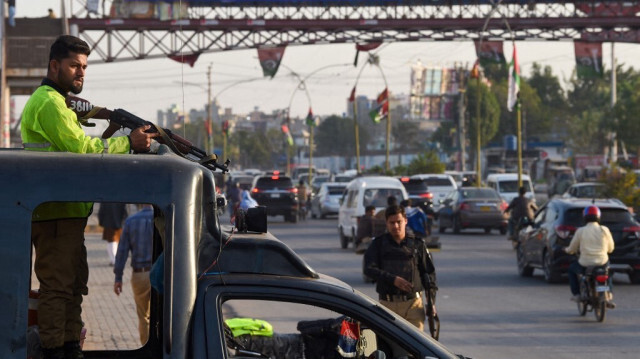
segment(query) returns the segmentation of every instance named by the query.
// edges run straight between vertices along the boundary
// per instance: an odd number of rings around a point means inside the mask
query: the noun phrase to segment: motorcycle
[[[508,221],[508,225],[507,240],[511,241],[513,249],[516,249],[518,245],[518,237],[521,230],[532,224],[528,217],[521,217],[517,224],[510,216]]]
[[[583,317],[587,311],[593,311],[598,322],[603,322],[605,319],[607,307],[612,308],[607,302],[607,298],[611,298],[611,287],[609,283],[609,265],[603,265],[599,266],[590,266],[586,268],[584,274],[578,274],[578,278],[580,287],[580,299],[577,304],[579,313]]]

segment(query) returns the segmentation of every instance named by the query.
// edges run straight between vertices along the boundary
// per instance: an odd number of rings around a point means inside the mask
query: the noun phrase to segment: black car
[[[585,224],[583,217],[583,209],[593,204],[601,209],[601,224],[609,228],[615,243],[615,249],[609,256],[611,269],[615,272],[627,273],[632,283],[640,284],[640,224],[636,221],[623,203],[616,199],[553,199],[543,206],[536,214],[529,231],[525,230],[521,231],[518,236],[517,253],[518,270],[520,275],[527,277],[532,275],[535,268],[543,269],[545,280],[550,283],[560,282],[562,275],[567,273],[569,265],[575,257],[564,252],[562,248],[568,246],[576,230]]]
[[[294,223],[297,221],[298,200],[297,193],[297,188],[295,187],[291,178],[287,176],[280,176],[278,173],[273,175],[259,176],[254,179],[253,185],[251,191],[251,196],[257,201],[259,205],[267,207],[267,214],[270,216],[283,215],[285,220]]]
[[[399,179],[405,188],[414,207],[418,206],[427,214],[433,214],[433,206],[432,202],[433,198],[433,194],[428,191],[426,180],[407,177],[400,177]]]

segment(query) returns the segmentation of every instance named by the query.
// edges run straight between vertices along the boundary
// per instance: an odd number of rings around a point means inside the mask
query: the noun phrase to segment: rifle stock
[[[193,160],[194,157],[197,162],[212,170],[219,169],[223,172],[228,172],[229,159],[223,164],[217,163],[217,157],[215,154],[209,155],[203,150],[193,145],[191,142],[184,138],[139,117],[123,109],[109,110],[105,108],[94,107],[90,102],[81,98],[73,96],[67,96],[66,101],[68,107],[76,113],[80,122],[86,126],[96,126],[86,121],[90,118],[110,120],[109,127],[102,133],[102,138],[109,138],[118,130],[123,127],[132,130],[147,125],[152,127],[145,132],[152,133],[161,133],[160,137],[156,138],[157,141],[170,147],[172,151],[181,156]]]

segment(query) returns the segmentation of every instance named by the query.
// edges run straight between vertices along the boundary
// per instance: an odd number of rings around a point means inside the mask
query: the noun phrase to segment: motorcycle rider
[[[599,225],[601,214],[600,209],[596,206],[592,205],[585,208],[583,212],[583,216],[586,224],[578,229],[575,233],[568,247],[564,247],[564,251],[569,254],[574,254],[579,251],[579,258],[570,264],[568,272],[570,287],[572,295],[571,300],[576,302],[580,301],[578,273],[584,274],[586,267],[604,265],[609,262],[608,254],[614,250],[614,242],[609,229],[605,226]],[[607,292],[606,306],[614,309],[615,305],[612,301],[612,292]],[[611,289],[611,278],[609,285]]]
[[[520,222],[523,217],[527,217],[530,221],[533,220],[533,216],[537,209],[536,205],[525,196],[526,192],[525,187],[521,186],[519,189],[519,196],[515,197],[511,202],[504,212],[506,213],[511,212],[511,214],[508,223],[508,230],[510,239],[513,239],[515,236],[516,229]]]

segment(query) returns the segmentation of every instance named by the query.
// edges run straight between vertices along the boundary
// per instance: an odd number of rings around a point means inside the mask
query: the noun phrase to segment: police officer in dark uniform
[[[431,256],[423,240],[406,236],[407,217],[403,207],[392,205],[386,209],[385,214],[387,233],[374,239],[364,255],[364,274],[376,281],[376,290],[379,295],[380,303],[413,324],[421,330],[424,330],[425,310],[421,293],[424,289],[434,300],[436,291],[435,270]]]

